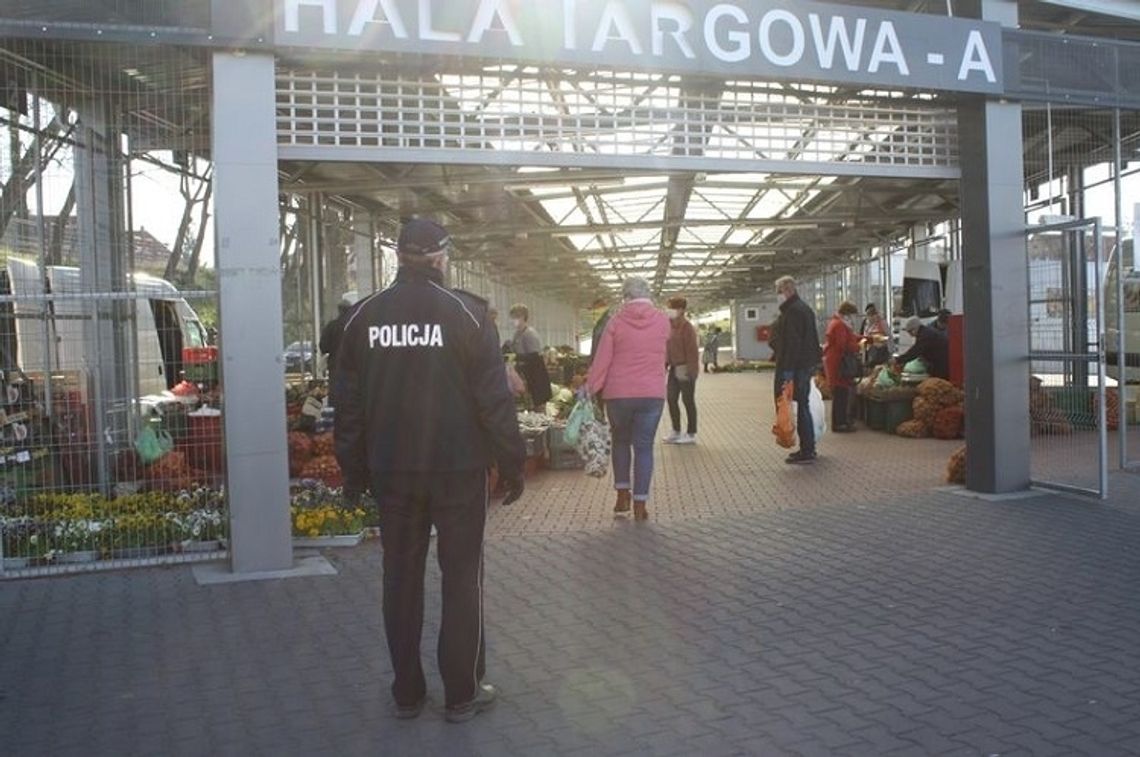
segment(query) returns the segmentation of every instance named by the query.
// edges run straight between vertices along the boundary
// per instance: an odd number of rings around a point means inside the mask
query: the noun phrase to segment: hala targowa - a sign
[[[804,80],[888,87],[902,87],[999,94],[1002,90],[1001,26],[983,21],[807,2],[684,0],[276,0],[276,45],[330,49],[471,57],[562,66],[609,66],[677,73]]]

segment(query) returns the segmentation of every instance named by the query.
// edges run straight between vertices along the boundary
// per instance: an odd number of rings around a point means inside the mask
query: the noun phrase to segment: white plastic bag
[[[809,407],[813,422],[816,442],[822,438],[826,429],[826,411],[823,398],[820,389],[812,380],[809,397]]]
[[[590,418],[581,423],[577,447],[579,454],[584,462],[584,472],[591,477],[601,478],[607,476],[611,451],[611,436],[609,427],[605,422]]]

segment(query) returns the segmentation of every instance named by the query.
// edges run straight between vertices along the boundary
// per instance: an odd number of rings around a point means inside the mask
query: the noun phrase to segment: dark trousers
[[[487,475],[482,471],[438,473],[390,473],[375,477],[374,486],[379,506],[383,555],[383,618],[395,679],[391,690],[398,705],[411,706],[425,697],[426,685],[420,653],[424,608],[424,578],[432,523],[437,527],[437,555],[442,577],[442,618],[437,650],[439,671],[443,680],[446,706],[460,705],[472,700],[485,673],[485,645],[483,619],[483,543],[488,500]]]
[[[797,424],[796,428],[800,446],[800,451],[806,454],[815,454],[815,440],[814,425],[810,408],[810,390],[814,375],[812,369],[799,369],[792,371],[784,371],[781,377],[783,381],[792,380],[794,384],[793,397],[797,404]]]
[[[851,387],[843,386],[833,386],[832,391],[833,404],[832,407],[832,429],[834,430],[846,427],[851,425],[851,419],[850,412],[852,391]]]
[[[675,367],[670,366],[668,375],[667,392],[667,401],[673,432],[680,432],[681,426],[681,421],[679,399],[684,401],[687,423],[686,433],[694,436],[697,432],[697,412],[695,402],[695,390],[696,376],[690,376],[689,380],[684,382],[677,379],[675,375]]]

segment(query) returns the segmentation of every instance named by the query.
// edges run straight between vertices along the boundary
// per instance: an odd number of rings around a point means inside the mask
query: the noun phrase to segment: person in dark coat
[[[328,357],[327,363],[330,386],[335,385],[335,365],[341,339],[348,319],[357,301],[357,296],[355,292],[346,292],[338,304],[338,316],[325,325],[321,333],[318,345],[321,352]]]
[[[383,618],[395,680],[392,686],[397,718],[418,717],[426,702],[426,686],[420,651],[424,606],[424,575],[433,524],[438,534],[437,550],[442,579],[442,615],[437,658],[444,688],[446,720],[465,721],[493,704],[497,692],[485,682],[484,583],[483,549],[488,503],[488,469],[494,462],[507,485],[506,506],[522,495],[525,453],[514,404],[504,373],[497,333],[488,316],[488,302],[471,294],[443,286],[451,238],[442,226],[419,218],[405,224],[396,245],[400,266],[393,286],[362,301],[347,321],[336,362],[343,391],[335,428],[336,455],[343,472],[346,490],[370,488],[379,505],[383,560]]]
[[[551,380],[545,364],[541,340],[536,330],[529,325],[529,308],[523,304],[515,304],[509,311],[513,329],[509,348],[515,355],[516,369],[526,384],[534,412],[543,412],[547,403],[552,397]]]
[[[787,457],[786,462],[790,464],[811,464],[816,458],[814,426],[810,408],[810,390],[817,368],[821,365],[822,355],[816,317],[811,307],[798,296],[796,280],[788,275],[777,280],[776,287],[780,313],[777,323],[778,340],[777,353],[777,382],[781,387],[785,381],[793,381],[793,397],[797,404],[797,434],[801,448]]]
[[[893,364],[896,370],[900,370],[913,359],[921,358],[926,365],[928,374],[932,377],[949,380],[949,342],[945,332],[938,330],[931,326],[923,325],[918,317],[912,316],[906,322],[903,328],[917,340],[910,349],[893,360]]]

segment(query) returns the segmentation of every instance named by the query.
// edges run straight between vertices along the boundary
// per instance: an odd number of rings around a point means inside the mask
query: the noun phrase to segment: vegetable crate
[[[886,429],[886,403],[880,400],[865,397],[863,400],[864,404],[865,422],[870,429],[882,431]]]
[[[885,430],[890,433],[894,433],[900,424],[913,418],[913,400],[894,400],[884,403],[885,415]]]
[[[547,434],[548,468],[555,470],[580,469],[584,467],[584,463],[575,446],[571,445],[564,440],[564,428],[550,427]]]
[[[526,457],[531,458],[541,458],[545,456],[546,450],[546,433],[540,433],[536,435],[524,435],[524,440]]]

